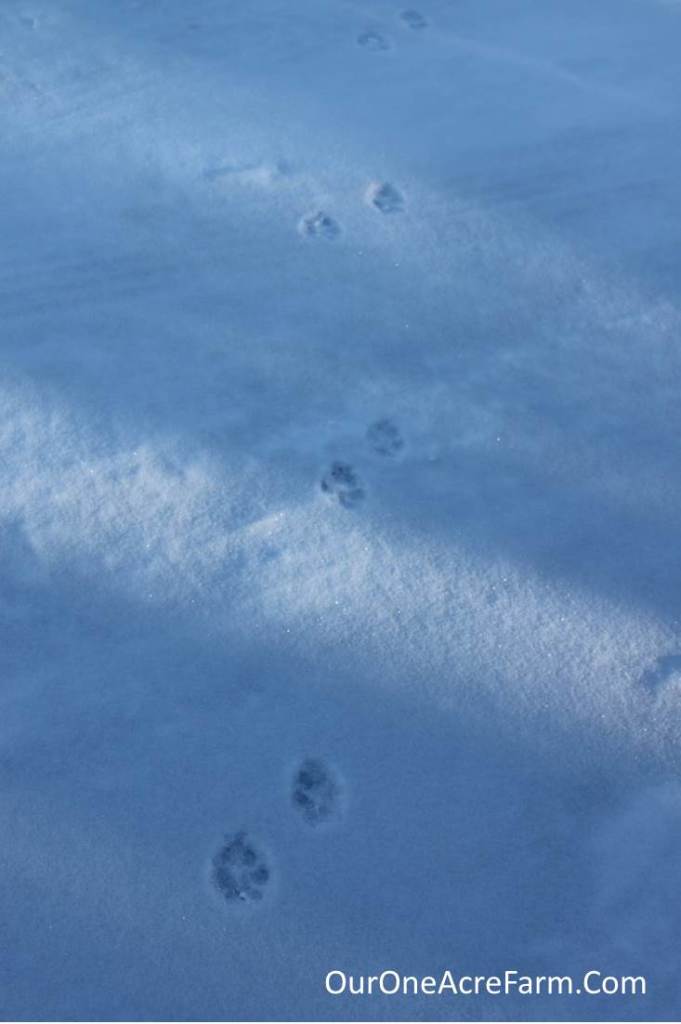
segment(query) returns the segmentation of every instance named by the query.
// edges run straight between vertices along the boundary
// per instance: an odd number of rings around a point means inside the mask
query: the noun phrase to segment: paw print
[[[357,38],[357,44],[366,49],[373,52],[387,51],[390,47],[386,39],[379,33],[373,30],[370,30],[360,33]]]
[[[677,654],[658,656],[653,666],[643,673],[640,679],[640,684],[650,691],[655,693],[674,680],[678,681],[681,677],[681,656]]]
[[[404,441],[398,428],[391,420],[385,418],[377,421],[368,428],[366,435],[367,440],[372,449],[381,456],[394,457],[404,448]]]
[[[302,235],[308,237],[320,237],[328,240],[332,240],[338,237],[340,233],[340,228],[337,222],[329,215],[322,211],[318,211],[305,217],[300,221],[299,230]]]
[[[427,27],[427,20],[419,11],[412,9],[407,9],[402,12],[400,16],[402,20],[408,28],[415,30],[421,30]]]
[[[292,798],[294,806],[308,825],[315,826],[321,824],[335,815],[338,804],[338,786],[330,770],[321,760],[309,758],[303,761],[294,778]]]
[[[366,194],[366,202],[383,214],[390,214],[401,212],[404,208],[404,198],[399,190],[389,182],[375,182],[370,185]]]
[[[227,902],[239,901],[246,902],[259,902],[263,897],[265,888],[270,878],[270,871],[262,855],[243,830],[233,835],[226,836],[223,844],[213,858],[212,867],[212,879],[216,888]]]
[[[347,463],[335,461],[322,479],[320,488],[326,493],[336,496],[341,505],[347,508],[351,508],[357,505],[364,497],[365,492],[354,469]]]

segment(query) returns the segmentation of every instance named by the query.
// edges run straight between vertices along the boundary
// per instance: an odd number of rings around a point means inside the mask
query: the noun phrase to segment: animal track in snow
[[[390,214],[402,211],[404,208],[404,198],[398,189],[389,182],[374,182],[368,187],[365,198],[368,204],[371,205],[384,214]]]
[[[384,418],[375,422],[367,429],[366,436],[368,443],[377,454],[384,456],[393,457],[404,448],[404,441],[398,428],[390,419]]]
[[[370,51],[375,52],[387,51],[390,47],[388,41],[379,33],[373,30],[369,30],[359,34],[357,38],[357,44],[362,47]]]
[[[658,691],[663,685],[669,682],[676,677],[681,679],[681,655],[676,654],[661,656],[657,658],[653,666],[645,672],[643,674],[640,679],[640,684],[653,693]]]
[[[321,480],[321,488],[326,493],[336,496],[341,505],[347,508],[352,508],[364,498],[365,493],[358,477],[352,466],[347,463],[339,461],[334,461],[329,470]]]
[[[334,817],[338,810],[339,792],[337,783],[330,769],[320,759],[308,758],[303,761],[294,777],[292,797],[293,803],[305,822],[311,826],[316,826]]]
[[[402,12],[400,16],[402,21],[411,29],[416,30],[424,29],[428,23],[426,19],[419,11],[412,9],[407,9]]]
[[[270,877],[270,870],[264,858],[243,830],[232,835],[226,836],[223,844],[213,858],[212,865],[212,882],[226,901],[259,902],[262,898]]]
[[[340,233],[340,228],[337,222],[330,216],[321,210],[302,218],[299,224],[299,230],[302,235],[308,237],[320,237],[329,240],[335,239]]]

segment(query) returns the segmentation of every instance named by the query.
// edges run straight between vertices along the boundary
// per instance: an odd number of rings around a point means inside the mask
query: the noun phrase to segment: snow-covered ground
[[[5,1019],[442,1019],[674,1019],[681,995],[681,749],[681,4],[651,0],[425,0],[410,14],[395,0],[5,0],[0,4],[0,780],[0,1015]],[[440,972],[646,975],[646,997],[330,997],[323,988],[328,970],[371,975],[389,967],[414,976]]]

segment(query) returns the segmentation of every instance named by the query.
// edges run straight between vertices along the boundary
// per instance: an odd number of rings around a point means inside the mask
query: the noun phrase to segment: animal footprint
[[[397,426],[388,418],[378,420],[369,427],[366,434],[367,441],[377,454],[390,457],[395,456],[404,446],[404,441]]]
[[[263,899],[264,890],[270,878],[270,871],[263,857],[244,831],[226,836],[224,843],[212,859],[212,879],[215,886],[227,902],[239,900],[245,902],[258,902]]]
[[[404,207],[404,198],[397,188],[388,182],[381,183],[377,182],[371,184],[366,193],[366,201],[371,205],[384,214],[390,214],[402,211]]]
[[[681,679],[681,655],[666,655],[657,658],[652,668],[643,673],[640,679],[640,684],[652,692],[656,692],[665,684],[669,682],[674,678]]]
[[[388,41],[379,33],[372,30],[361,33],[357,38],[357,44],[362,47],[370,51],[374,52],[387,51],[390,47]]]
[[[407,9],[401,13],[400,17],[407,27],[414,30],[420,30],[425,28],[428,24],[426,19],[419,11],[412,9]]]
[[[346,463],[335,460],[321,482],[321,488],[325,492],[336,496],[341,505],[347,508],[352,508],[364,498],[364,490],[353,468]]]
[[[321,760],[309,758],[303,761],[294,778],[292,798],[295,806],[306,823],[315,827],[333,817],[337,810],[339,797],[338,786],[330,770]]]
[[[320,237],[331,240],[337,237],[340,233],[340,228],[337,222],[327,214],[321,211],[315,213],[302,218],[299,224],[299,230],[302,235],[309,237]]]

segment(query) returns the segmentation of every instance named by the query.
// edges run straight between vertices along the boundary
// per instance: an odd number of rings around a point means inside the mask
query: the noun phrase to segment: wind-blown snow
[[[428,0],[417,8],[346,0],[119,0],[5,0],[0,11],[0,313],[3,328],[0,409],[0,1015],[4,1019],[672,1019],[678,1007],[681,852],[679,701],[681,697],[681,509],[680,5],[650,0]],[[646,975],[646,997],[330,997],[323,988],[328,970],[373,975],[389,967],[414,976],[441,972]]]

